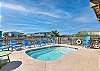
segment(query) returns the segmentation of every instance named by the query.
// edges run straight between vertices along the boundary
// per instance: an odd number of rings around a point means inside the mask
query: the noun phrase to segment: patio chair
[[[9,48],[11,47],[7,46],[0,46],[0,51],[4,51],[5,50],[9,51]]]
[[[34,43],[35,46],[41,47],[41,43],[40,40],[35,40]]]

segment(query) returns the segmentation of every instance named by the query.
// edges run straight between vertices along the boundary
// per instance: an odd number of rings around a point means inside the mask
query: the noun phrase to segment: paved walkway
[[[86,49],[78,47],[76,48],[80,48],[79,50],[69,54],[67,54],[63,56],[57,60],[51,61],[46,61],[46,62],[34,59],[25,54],[25,50],[21,51],[14,51],[10,56],[10,58],[12,62],[8,64],[4,67],[0,71],[100,71],[100,65],[99,67],[100,61],[100,49]]]

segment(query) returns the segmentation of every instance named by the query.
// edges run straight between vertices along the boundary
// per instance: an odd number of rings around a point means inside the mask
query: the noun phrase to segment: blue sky
[[[41,32],[45,32],[54,30],[58,30],[61,34],[71,34],[84,30],[100,30],[100,24],[97,22],[96,17],[93,11],[89,6],[89,0],[0,0],[0,30],[3,31],[15,31],[28,33]]]

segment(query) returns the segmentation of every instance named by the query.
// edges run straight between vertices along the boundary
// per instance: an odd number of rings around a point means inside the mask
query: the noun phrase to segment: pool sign
[[[82,42],[80,39],[77,39],[76,42],[76,44],[80,45]]]

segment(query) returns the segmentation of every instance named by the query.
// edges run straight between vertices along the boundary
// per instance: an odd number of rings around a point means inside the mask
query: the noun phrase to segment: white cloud
[[[13,29],[9,29],[9,31],[6,29],[1,30],[4,32],[13,32],[11,31],[19,32],[23,32],[25,30]]]
[[[0,7],[2,7],[14,10],[18,11],[25,12],[28,14],[38,14],[52,17],[57,18],[64,18],[62,19],[66,18],[70,18],[71,16],[72,15],[68,12],[63,11],[59,9],[52,8],[51,7],[49,11],[47,8],[47,11],[45,11],[42,9],[38,7],[34,7],[36,6],[28,8],[27,8],[21,5],[15,4],[10,3],[0,2]],[[25,13],[24,12],[24,14],[25,14]]]
[[[0,14],[0,21],[2,17]]]
[[[0,20],[2,18],[1,14],[0,16]]]
[[[0,2],[0,7],[3,7],[11,9],[18,11],[29,12],[27,11],[29,10],[24,7],[20,5],[9,3]]]
[[[12,24],[14,27],[14,25],[17,26],[29,27],[36,27],[36,25],[34,24],[28,25],[30,24],[24,24],[18,23],[20,24],[16,23],[18,24]]]
[[[0,8],[1,6],[1,1],[0,3]]]
[[[57,9],[53,10],[51,8],[51,11],[43,11],[39,10],[34,12],[33,10],[32,12],[37,14],[44,15],[56,18],[61,18],[59,19],[63,18],[61,19],[67,18],[65,19],[70,18],[71,18],[71,14],[67,12],[60,10]]]
[[[95,22],[93,17],[88,16],[84,15],[76,17],[72,20],[78,23],[91,23]]]
[[[44,15],[56,18],[60,18],[58,17],[60,16],[52,13],[40,11],[36,12],[38,14]]]
[[[0,28],[2,26],[1,22],[2,16],[0,14]]]
[[[78,23],[92,23],[90,24],[95,23],[96,23],[96,17],[93,11],[91,11],[93,10],[87,7],[84,9],[84,10],[75,16],[73,16],[73,20],[71,21]]]

